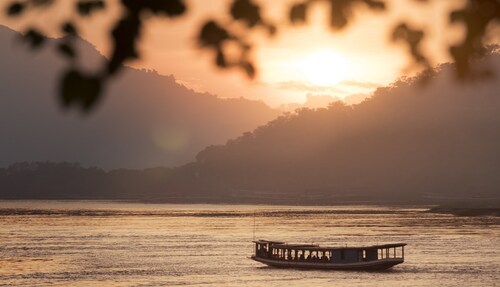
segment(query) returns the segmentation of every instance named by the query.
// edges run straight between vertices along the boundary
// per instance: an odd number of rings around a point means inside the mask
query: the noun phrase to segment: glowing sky
[[[195,90],[216,94],[221,97],[243,97],[251,99],[260,99],[273,106],[294,102],[304,102],[308,94],[329,96],[343,98],[352,94],[368,94],[378,86],[388,84],[402,74],[416,71],[406,71],[409,61],[404,47],[389,43],[390,31],[398,22],[407,21],[428,31],[425,46],[434,63],[448,61],[447,46],[457,40],[461,27],[450,27],[446,13],[452,7],[459,7],[464,1],[431,1],[427,4],[412,0],[399,0],[387,1],[389,10],[384,13],[373,13],[364,8],[355,13],[351,26],[339,33],[334,33],[328,28],[327,7],[317,4],[310,12],[308,25],[301,27],[283,26],[276,38],[270,38],[263,32],[256,31],[252,36],[259,44],[252,54],[259,69],[258,79],[250,82],[240,71],[221,71],[214,66],[211,53],[199,50],[196,45],[196,35],[201,23],[211,18],[225,20],[229,0],[212,1],[200,0],[186,1],[189,10],[185,16],[174,20],[156,18],[147,22],[140,47],[143,59],[129,64],[136,67],[158,70],[159,74],[172,74],[182,83]],[[104,54],[108,53],[107,28],[120,11],[109,5],[108,12],[97,14],[90,20],[86,20],[82,31],[83,37],[93,44]],[[26,26],[26,21],[33,22],[47,30],[56,29],[57,18],[64,19],[69,16],[62,7],[54,7],[48,11],[36,14],[23,21],[0,18],[0,23],[19,30]],[[264,15],[276,23],[288,23],[288,10],[293,0],[256,1],[263,4]],[[310,71],[316,64],[304,64],[314,58],[319,53],[327,53],[339,67],[334,70],[324,67],[326,73],[331,73],[337,79],[326,82]],[[69,1],[63,1],[62,6],[71,5]]]

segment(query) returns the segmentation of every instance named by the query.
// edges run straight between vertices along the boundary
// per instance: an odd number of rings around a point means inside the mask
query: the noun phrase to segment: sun
[[[300,65],[305,76],[310,83],[317,86],[331,86],[336,84],[345,79],[348,75],[349,66],[346,60],[337,54],[330,51],[320,51],[312,54],[303,60]]]

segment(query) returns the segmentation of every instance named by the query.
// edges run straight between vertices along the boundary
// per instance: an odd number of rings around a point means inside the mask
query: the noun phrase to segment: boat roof
[[[284,242],[278,241],[274,241],[264,240],[258,239],[260,240],[255,240],[251,242],[261,244],[268,244],[266,243],[273,244],[287,244]]]
[[[284,242],[274,241],[262,240],[253,241],[254,243],[265,244],[270,243],[274,248],[295,249],[321,250],[326,250],[337,249],[335,250],[344,249],[378,249],[387,248],[402,247],[408,245],[405,243],[396,243],[376,245],[366,246],[348,246],[342,247],[324,246],[320,246],[316,244],[289,244]]]

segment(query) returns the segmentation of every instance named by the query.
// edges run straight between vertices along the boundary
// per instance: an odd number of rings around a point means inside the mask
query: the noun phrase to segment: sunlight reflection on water
[[[274,206],[182,205],[78,201],[1,201],[0,209],[0,286],[160,286],[406,286],[495,286],[500,278],[500,218],[488,217],[456,217],[447,215],[426,213],[424,208],[375,206],[296,207]],[[336,246],[405,242],[409,244],[405,250],[406,262],[387,272],[371,273],[366,272],[306,271],[268,268],[248,259],[252,252],[253,226],[255,216],[256,237],[294,242],[310,242]]]

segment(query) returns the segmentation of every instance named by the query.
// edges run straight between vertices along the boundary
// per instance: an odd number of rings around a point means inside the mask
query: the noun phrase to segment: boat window
[[[305,261],[305,251],[301,250],[300,249],[300,254],[299,259],[303,261],[304,259]]]
[[[345,259],[345,250],[341,250],[340,255],[340,259],[343,260]]]

